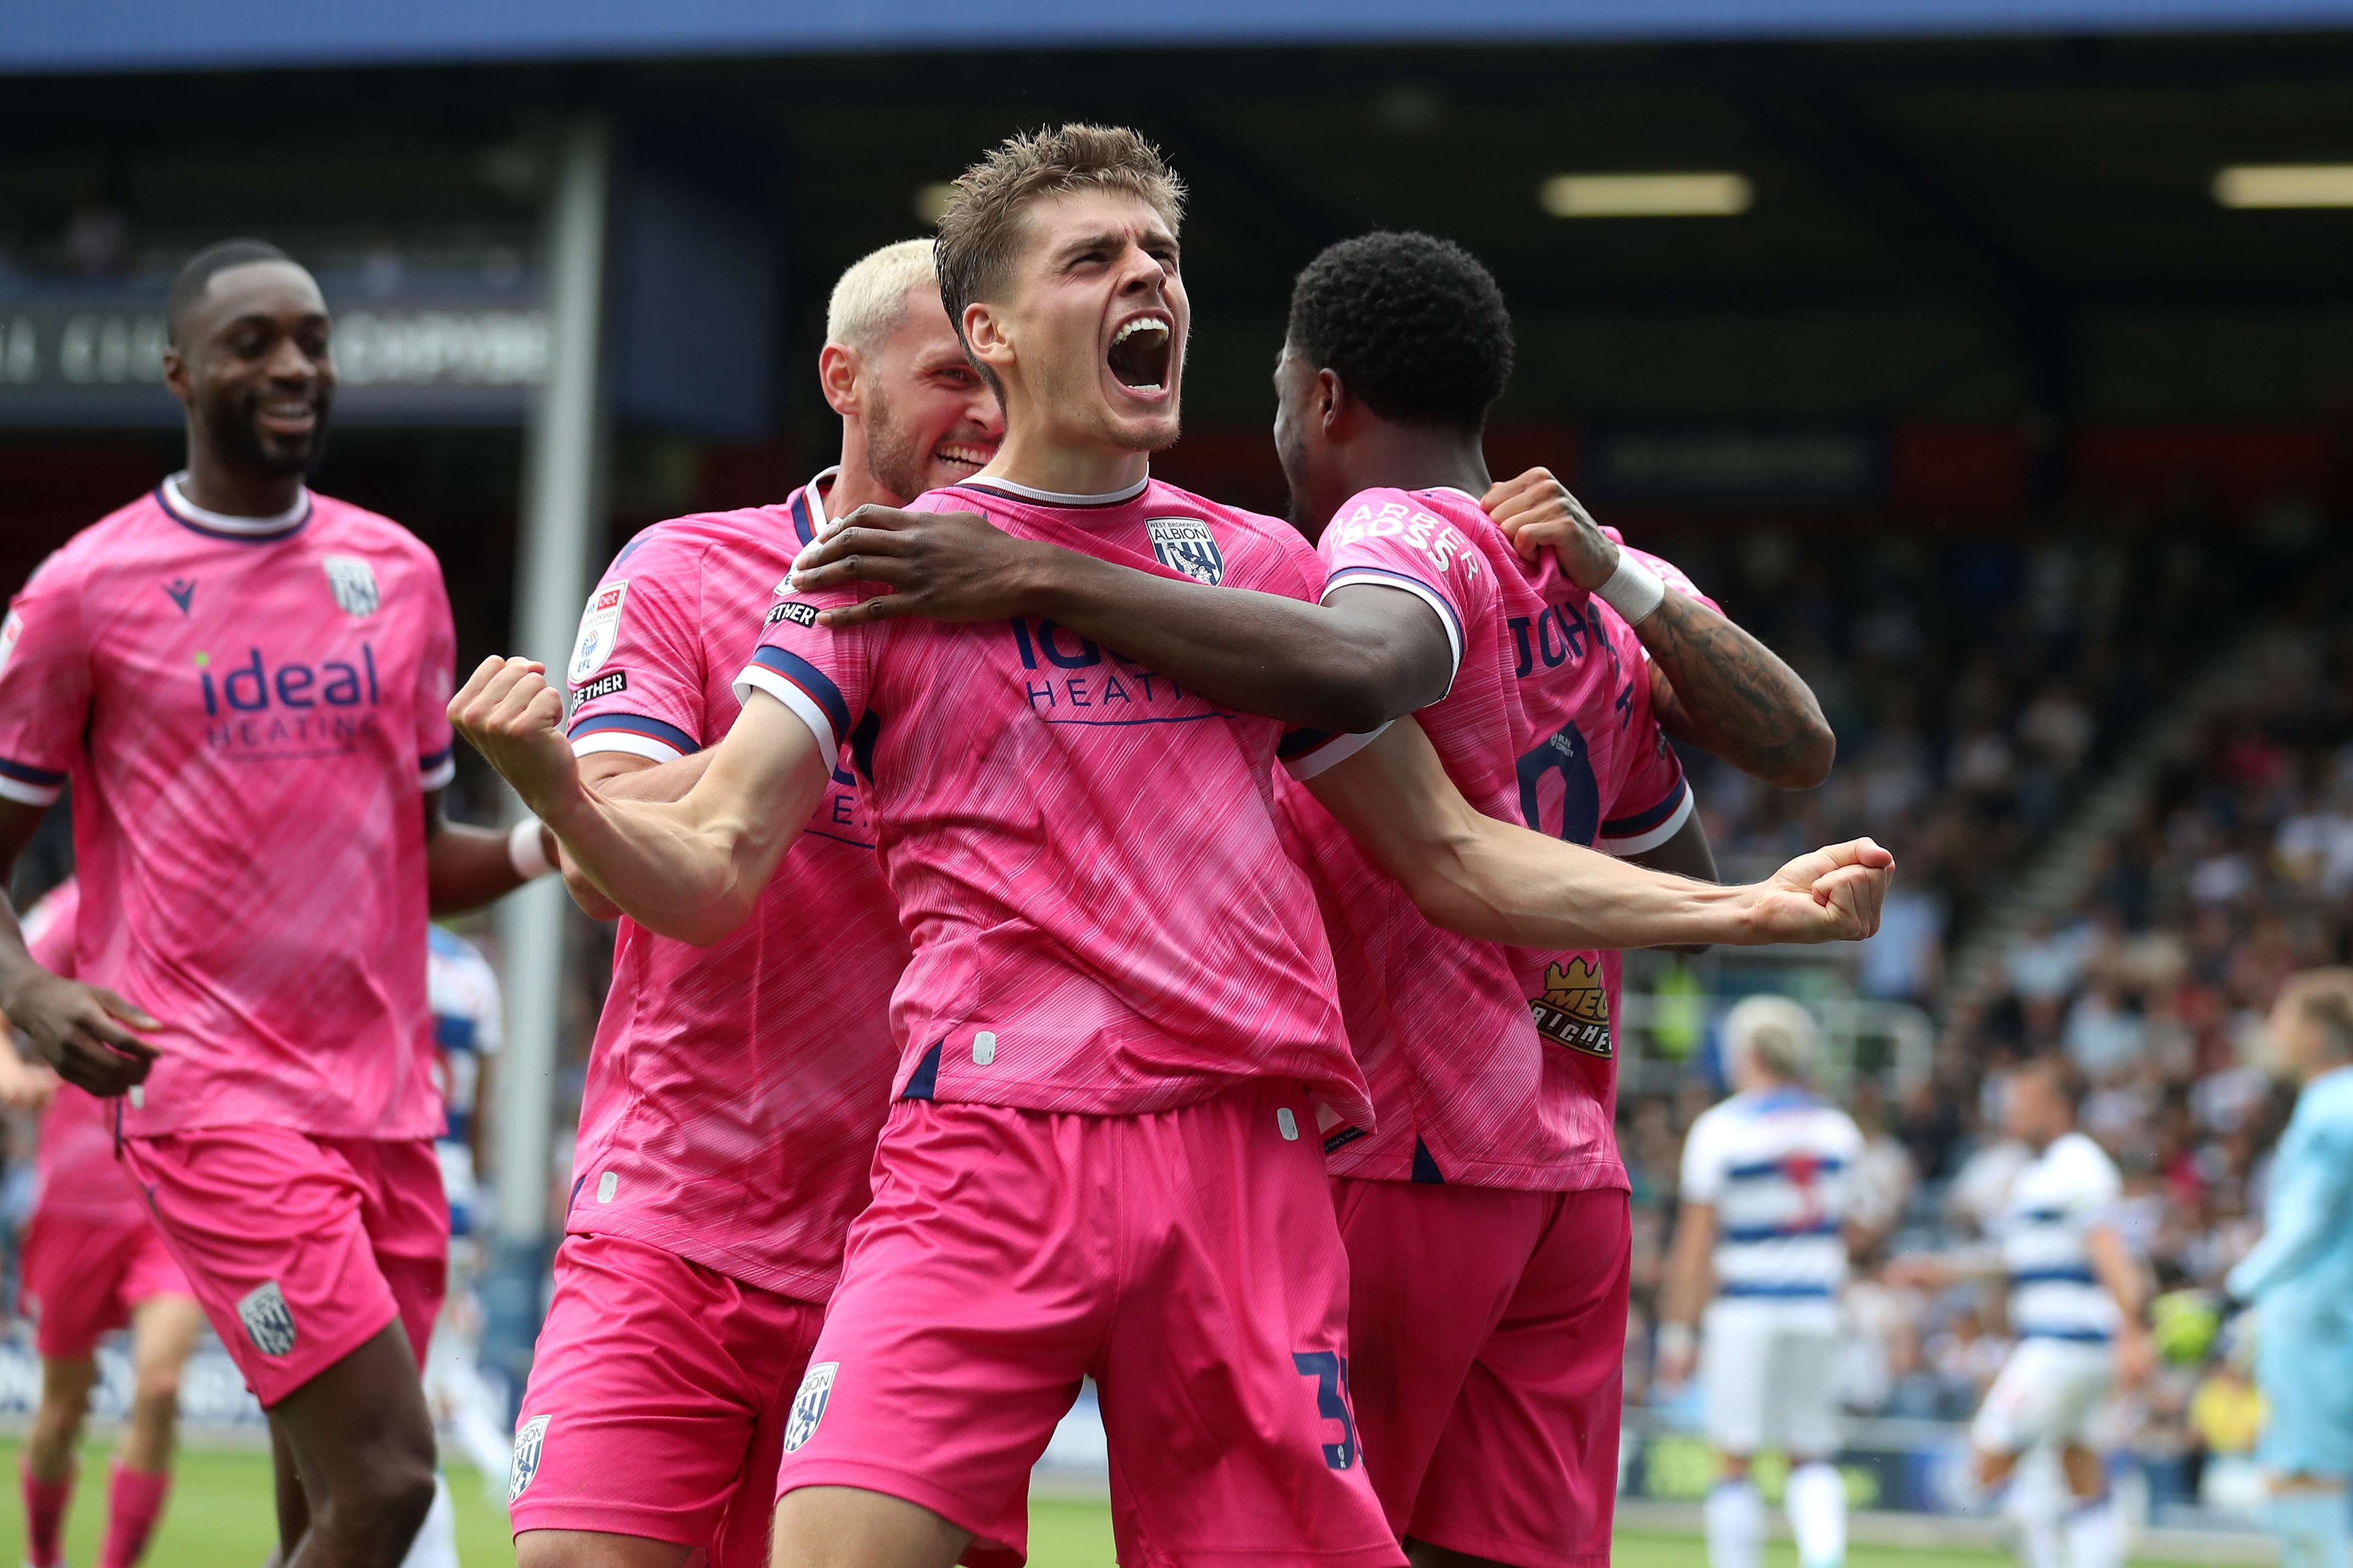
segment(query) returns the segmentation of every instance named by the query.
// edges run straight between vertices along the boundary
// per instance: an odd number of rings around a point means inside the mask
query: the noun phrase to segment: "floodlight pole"
[[[585,116],[559,126],[554,141],[543,245],[549,353],[528,432],[513,609],[514,649],[543,663],[560,683],[601,544],[607,445],[602,381],[605,284],[613,137],[603,120]],[[559,879],[545,877],[507,898],[499,910],[509,1028],[496,1082],[496,1257],[482,1290],[487,1317],[483,1359],[511,1377],[518,1398],[539,1327],[550,1247],[549,1174],[564,1009],[565,943],[568,900]]]

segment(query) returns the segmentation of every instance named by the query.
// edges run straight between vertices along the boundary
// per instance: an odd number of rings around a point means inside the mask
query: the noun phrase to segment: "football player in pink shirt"
[[[0,1007],[68,1082],[106,1097],[121,1156],[195,1297],[269,1414],[278,1457],[282,1561],[291,1568],[397,1563],[434,1498],[434,1442],[418,1371],[446,1279],[448,1214],[431,1143],[442,1112],[429,1079],[424,933],[428,913],[486,904],[547,863],[537,826],[499,835],[447,823],[439,801],[453,769],[446,705],[455,647],[447,597],[433,553],[396,522],[309,490],[335,388],[329,317],[314,279],[271,246],[236,240],[200,252],[182,271],[167,305],[166,384],[185,406],[189,468],[79,534],[38,567],[0,625],[0,882],[69,779],[81,896],[108,918],[78,923],[69,980],[31,957],[14,913],[0,900]]]
[[[889,999],[911,952],[874,849],[855,744],[844,747],[819,804],[744,924],[715,944],[697,948],[623,920],[607,1005],[590,1057],[566,1236],[555,1257],[555,1289],[521,1407],[510,1505],[521,1568],[673,1568],[691,1558],[726,1568],[765,1563],[785,1423],[837,1278],[847,1227],[869,1200],[868,1178],[897,1062]],[[849,268],[834,289],[818,374],[843,423],[842,460],[777,505],[676,519],[641,531],[618,555],[591,596],[567,678],[575,700],[567,730],[585,783],[610,795],[664,801],[684,795],[742,708],[733,685],[762,641],[764,610],[797,552],[827,519],[873,501],[895,505],[968,476],[994,457],[1003,430],[996,397],[968,364],[942,307],[931,239],[887,246]]]
[[[75,1456],[97,1374],[94,1350],[106,1333],[131,1326],[134,1384],[131,1419],[110,1480],[107,1530],[99,1568],[128,1568],[138,1561],[168,1497],[180,1373],[203,1325],[202,1312],[146,1211],[136,1185],[112,1156],[111,1107],[0,1045],[0,1106],[42,1112],[34,1206],[23,1240],[21,1293],[42,1363],[42,1390],[22,1465],[28,1568],[54,1568],[62,1563],[60,1532],[75,1485]],[[70,879],[26,912],[23,924],[31,954],[53,973],[70,974],[79,890]]]
[[[1308,791],[1286,783],[1282,801],[1317,878],[1350,1037],[1370,1082],[1377,1125],[1331,1126],[1324,1140],[1352,1268],[1351,1370],[1369,1469],[1395,1529],[1419,1563],[1470,1558],[1534,1567],[1606,1561],[1614,1493],[1630,1237],[1626,1186],[1614,1140],[1614,952],[1511,952],[1439,931]],[[1467,252],[1421,235],[1378,234],[1333,246],[1300,275],[1278,375],[1277,438],[1301,525],[1320,540],[1326,638],[1392,684],[1374,695],[1392,712],[1413,689],[1444,693],[1417,715],[1454,783],[1484,812],[1560,837],[1713,879],[1715,871],[1681,769],[1651,714],[1654,689],[1700,738],[1760,774],[1827,767],[1831,738],[1809,690],[1778,659],[1704,603],[1629,605],[1641,624],[1687,627],[1700,652],[1672,645],[1662,657],[1692,689],[1678,694],[1624,615],[1597,596],[1615,560],[1582,586],[1540,549],[1562,524],[1541,470],[1498,490],[1520,501],[1523,553],[1472,498],[1491,490],[1479,441],[1486,413],[1511,371],[1512,322],[1494,282]],[[839,581],[825,562],[869,550],[864,575],[899,590],[861,607],[866,616],[1045,613],[1246,709],[1309,721],[1355,696],[1327,654],[1299,646],[1300,608],[1250,596],[1212,595],[999,534],[973,518],[863,516],[802,558],[797,583]],[[1398,669],[1379,650],[1424,647],[1429,654]]]
[[[746,706],[691,793],[674,805],[613,799],[586,788],[560,730],[562,696],[528,660],[487,660],[451,703],[452,716],[559,835],[568,861],[649,928],[707,942],[740,925],[827,789],[841,739],[862,756],[877,845],[915,954],[892,999],[901,1064],[874,1169],[874,1202],[851,1227],[841,1280],[786,1428],[776,1529],[780,1563],[1015,1564],[1024,1552],[1028,1472],[1087,1374],[1101,1385],[1122,1553],[1202,1563],[1290,1556],[1394,1568],[1405,1561],[1361,1468],[1345,1376],[1346,1264],[1324,1175],[1319,1129],[1371,1122],[1364,1080],[1347,1049],[1314,889],[1287,853],[1272,784],[1278,749],[1316,772],[1314,793],[1442,925],[1549,949],[1671,942],[1832,940],[1871,930],[1892,861],[1866,842],[1804,857],[1766,885],[1725,889],[1636,868],[1472,811],[1410,722],[1375,735],[1302,736],[1224,707],[1048,620],[859,622],[856,594],[785,589],[744,684]],[[1007,438],[986,470],[916,507],[984,510],[1007,530],[1126,564],[1312,604],[1322,574],[1295,531],[1151,480],[1147,455],[1175,439],[1187,308],[1176,260],[1180,187],[1133,132],[1075,125],[1011,140],[963,176],[940,233],[941,291],[974,363],[1002,395]]]

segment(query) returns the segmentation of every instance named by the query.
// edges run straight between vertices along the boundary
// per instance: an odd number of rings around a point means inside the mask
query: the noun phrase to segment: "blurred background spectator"
[[[2305,532],[2292,559],[2266,558],[2193,508],[2158,514],[2084,495],[2065,505],[2058,527],[2009,546],[1823,535],[1778,543],[1768,584],[1748,554],[1706,538],[1651,542],[1811,675],[1841,738],[1839,765],[1821,790],[1783,795],[1693,757],[1694,783],[1726,876],[1750,876],[1805,845],[1868,831],[1898,853],[1902,889],[1850,976],[1854,992],[1940,1013],[1938,1045],[1908,1087],[1895,1072],[1857,1075],[1841,1090],[1871,1142],[1856,1176],[1867,1236],[1846,1305],[1854,1332],[1841,1369],[1845,1401],[1859,1415],[1962,1419],[2008,1350],[2000,1291],[1969,1287],[1935,1297],[1889,1287],[1874,1272],[1892,1247],[1948,1246],[1981,1236],[2024,1152],[1997,1136],[2009,1067],[2038,1053],[2063,1052],[2087,1082],[2081,1122],[2126,1173],[2121,1225],[2163,1289],[2213,1288],[2257,1237],[2268,1159],[2293,1098],[2253,1063],[2260,1023],[2287,974],[2353,953],[2353,627],[2343,616],[2348,556]],[[2073,808],[2198,675],[2246,648],[2242,674],[2157,772],[2122,827],[2085,845],[2088,892],[2058,915],[2024,923],[1978,995],[1946,991],[1955,952],[2047,850]],[[2251,1456],[2262,1408],[2241,1359],[2220,1346],[2204,1365],[2167,1368],[2123,1410],[2125,1440],[2158,1499],[2244,1510],[2260,1491]],[[1713,1098],[1711,1042],[1676,1047],[1703,1068],[1672,1092],[1638,1072],[1620,1109],[1644,1259],[1667,1244],[1681,1131]]]

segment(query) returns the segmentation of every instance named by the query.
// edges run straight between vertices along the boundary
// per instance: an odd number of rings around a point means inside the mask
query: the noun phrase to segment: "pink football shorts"
[[[159,1228],[208,1319],[263,1406],[273,1405],[397,1320],[403,1325],[420,1368],[448,1283],[448,1207],[431,1141],[322,1138],[276,1126],[240,1124],[124,1140],[123,1160],[150,1197]]]
[[[521,1407],[509,1493],[514,1531],[566,1530],[630,1535],[705,1549],[711,1568],[766,1568],[785,1421],[823,1321],[824,1307],[759,1289],[644,1242],[618,1237],[571,1235],[555,1254],[554,1292]]]
[[[1115,1537],[1123,1563],[1255,1568],[1275,1562],[1402,1568],[1404,1558],[1365,1476],[1348,1399],[1345,1270],[1309,1100],[1298,1086],[1264,1083],[1166,1111],[1130,1115],[1054,1113],[977,1104],[902,1100],[894,1106],[878,1147],[873,1204],[851,1227],[842,1279],[788,1420],[776,1492],[838,1485],[886,1493],[930,1510],[976,1535],[964,1561],[979,1568],[1016,1568],[1025,1561],[1029,1474],[1088,1375],[1096,1378],[1109,1441]]]
[[[1356,1408],[1371,1477],[1395,1531],[1430,1545],[1530,1568],[1607,1568],[1617,1482],[1630,1247],[1629,1195],[1622,1190],[1545,1193],[1334,1177],[1333,1196],[1353,1269],[1350,1323]]]
[[[36,1348],[43,1358],[72,1362],[90,1356],[104,1335],[129,1323],[133,1308],[156,1296],[170,1294],[194,1299],[195,1293],[151,1219],[136,1212],[121,1216],[84,1215],[37,1207],[24,1235],[21,1258],[23,1300],[37,1325]]]

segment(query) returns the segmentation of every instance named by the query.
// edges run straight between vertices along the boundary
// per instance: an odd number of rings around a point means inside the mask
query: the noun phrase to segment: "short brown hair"
[[[2338,967],[2306,971],[2294,975],[2286,984],[2283,999],[2295,1003],[2298,1016],[2322,1032],[2332,1059],[2353,1059],[2353,970]]]
[[[1185,187],[1154,145],[1130,128],[1073,124],[1010,137],[954,181],[952,197],[938,224],[937,263],[944,305],[960,338],[965,307],[1003,286],[1022,244],[1019,213],[1037,198],[1104,188],[1132,194],[1150,205],[1173,231],[1182,223]]]
[[[2072,1061],[2059,1052],[2045,1052],[2028,1058],[2016,1070],[2019,1078],[2041,1078],[2073,1113],[2079,1114],[2086,1090],[2084,1079]]]

